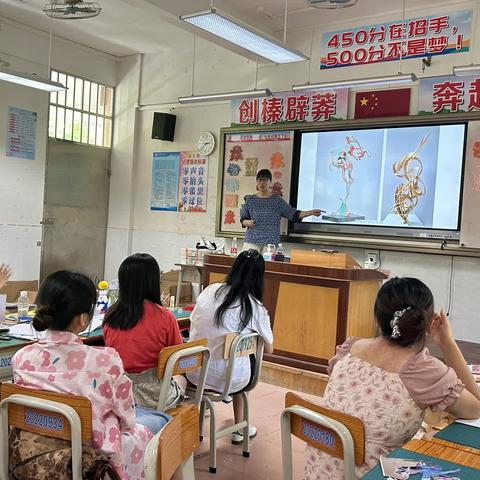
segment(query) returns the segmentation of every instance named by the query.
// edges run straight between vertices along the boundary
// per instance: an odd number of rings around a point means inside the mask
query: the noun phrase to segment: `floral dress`
[[[132,385],[124,371],[122,362],[117,352],[109,347],[92,347],[84,344],[78,336],[70,332],[47,330],[45,337],[34,344],[24,347],[13,356],[12,363],[15,384],[26,387],[79,395],[89,398],[92,405],[92,443],[93,447],[107,454],[122,479],[131,480],[144,478],[143,455],[147,444],[153,435],[146,427],[135,423],[135,411],[133,406]]]
[[[344,344],[338,347],[336,356],[329,361],[330,378],[322,402],[323,406],[354,416],[362,420],[365,428],[365,464],[356,467],[356,474],[359,479],[378,463],[380,455],[387,455],[393,450],[401,446],[411,439],[421,425],[425,408],[429,407],[434,411],[444,410],[453,404],[459,396],[464,387],[454,371],[439,360],[431,356],[426,348],[411,357],[398,373],[389,372],[360,359],[350,354],[350,348],[357,338],[349,338]],[[331,456],[307,445],[304,472],[304,480],[344,480],[343,460]]]

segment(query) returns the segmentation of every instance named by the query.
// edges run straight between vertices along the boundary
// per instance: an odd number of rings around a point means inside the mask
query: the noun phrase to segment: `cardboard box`
[[[24,281],[9,281],[0,291],[0,293],[5,293],[7,296],[7,302],[16,302],[19,296],[21,291],[26,290],[31,303],[35,303],[34,302],[38,289],[38,280],[26,280]]]

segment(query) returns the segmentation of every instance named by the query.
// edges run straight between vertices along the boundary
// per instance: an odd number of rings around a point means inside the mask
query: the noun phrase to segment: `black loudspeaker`
[[[174,135],[176,120],[176,115],[166,113],[154,112],[153,122],[152,127],[152,139],[157,139],[170,141],[174,141]]]

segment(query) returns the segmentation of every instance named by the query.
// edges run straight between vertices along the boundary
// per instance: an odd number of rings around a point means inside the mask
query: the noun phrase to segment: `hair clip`
[[[392,330],[391,338],[395,339],[400,337],[401,335],[398,323],[400,319],[405,313],[407,311],[411,309],[411,307],[406,307],[406,308],[402,310],[398,310],[394,312],[393,318],[390,323]]]

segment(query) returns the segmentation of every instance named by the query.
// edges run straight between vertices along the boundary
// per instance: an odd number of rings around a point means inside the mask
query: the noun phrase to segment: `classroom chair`
[[[91,442],[92,432],[92,414],[90,401],[84,397],[21,387],[11,383],[2,383],[0,389],[0,442],[0,480],[9,480],[9,427],[16,427],[20,429],[39,434],[71,441],[72,459],[72,480],[82,480],[82,442]]]
[[[167,425],[151,439],[147,446],[144,459],[146,480],[169,480],[178,468],[181,468],[183,480],[195,480],[193,457],[194,453],[199,444],[199,423],[198,406],[191,404],[183,404],[175,409],[175,415]]]
[[[198,340],[183,344],[174,346],[166,347],[160,351],[157,367],[157,377],[161,384],[160,394],[157,406],[157,411],[166,412],[166,405],[171,379],[174,375],[181,375],[201,367],[198,384],[195,393],[194,403],[198,408],[201,404],[210,356],[210,352],[207,346],[207,339],[203,338]]]
[[[316,448],[332,456],[343,459],[345,480],[356,480],[355,465],[363,465],[365,458],[365,432],[363,422],[356,417],[323,407],[302,398],[292,392],[287,392],[285,399],[285,409],[282,413],[281,418],[283,480],[292,480],[292,447],[291,438],[292,434]]]
[[[216,440],[243,428],[243,457],[249,457],[249,413],[248,392],[256,387],[259,378],[262,360],[264,344],[258,333],[247,333],[241,334],[233,333],[226,336],[224,352],[224,357],[227,361],[225,376],[225,386],[223,392],[204,391],[200,409],[200,439],[203,439],[203,427],[205,411],[207,407],[210,411],[210,459],[209,472],[216,473]],[[253,373],[250,383],[240,392],[234,392],[242,395],[244,403],[243,421],[216,432],[216,419],[214,403],[221,402],[225,400],[231,392],[232,379],[234,363],[237,357],[254,355],[255,361],[252,367]],[[187,387],[187,393],[191,388]]]

